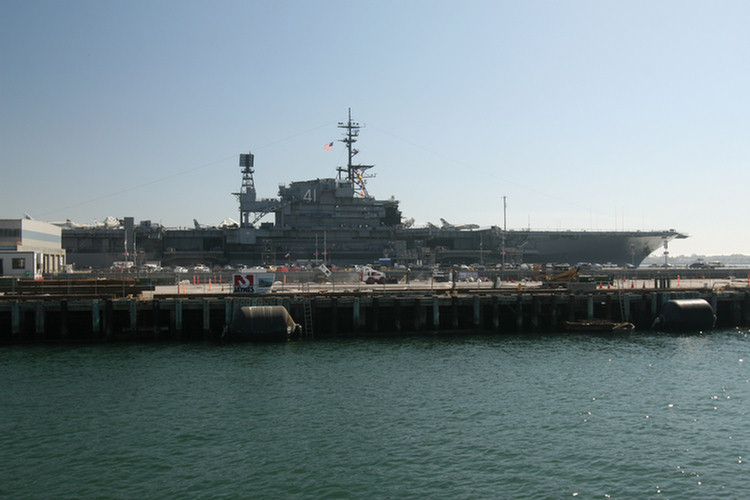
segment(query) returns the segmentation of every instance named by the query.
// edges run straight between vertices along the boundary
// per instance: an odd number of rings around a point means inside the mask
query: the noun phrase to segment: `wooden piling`
[[[180,337],[183,332],[183,300],[177,300],[174,305],[174,325],[175,330]]]
[[[523,312],[523,295],[518,294],[516,300],[516,308],[517,306],[516,315],[516,327],[518,331],[522,331],[524,323]]]
[[[45,311],[44,302],[39,301],[41,302],[37,302],[35,309],[35,334],[39,336],[43,336],[46,332],[45,325]]]
[[[230,325],[232,321],[233,317],[233,300],[226,298],[224,300],[224,313],[225,325]]]
[[[21,323],[20,306],[18,301],[11,302],[11,330],[13,335],[19,335],[21,332]]]
[[[712,295],[711,300],[711,305],[715,314],[717,314],[716,313],[718,309],[718,293],[717,295],[716,293]]]
[[[209,303],[207,299],[202,299],[202,324],[203,332],[206,333],[210,332],[210,312]]]
[[[426,326],[426,310],[423,306],[420,298],[416,298],[414,301],[414,323],[416,331],[424,331]]]
[[[537,332],[539,329],[540,323],[540,319],[541,311],[539,297],[535,295],[536,296],[532,296],[531,311],[531,325],[532,331]]]
[[[557,326],[558,322],[558,311],[557,296],[552,294],[550,305],[550,328],[553,329]]]
[[[401,301],[398,297],[394,299],[394,321],[395,319],[394,327],[397,332],[401,332],[402,328],[401,323]]]
[[[492,321],[493,331],[500,331],[500,312],[499,297],[496,295],[492,297]]]
[[[451,297],[451,323],[454,330],[458,328],[459,322],[458,299],[455,295]]]
[[[373,297],[371,300],[371,314],[370,325],[373,332],[379,332],[379,309],[380,303],[379,298]]]
[[[569,294],[568,299],[568,321],[575,321],[576,297],[574,294]]]
[[[113,333],[114,311],[113,304],[111,300],[105,300],[104,329],[105,335],[108,339],[112,337]]]
[[[473,297],[473,325],[475,329],[479,329],[482,324],[481,305],[480,298],[478,295]]]
[[[128,299],[129,319],[130,328],[132,332],[137,332],[138,328],[138,305],[136,299]]]
[[[68,335],[68,301],[63,299],[60,303],[60,335],[62,339],[67,339]]]
[[[352,310],[353,315],[352,324],[352,328],[355,333],[359,333],[361,328],[360,313],[360,300],[358,296],[353,299]]]
[[[732,324],[736,325],[740,324],[741,318],[741,306],[742,304],[740,300],[732,300],[731,304],[732,306]]]
[[[97,300],[93,300],[91,304],[91,318],[92,332],[96,337],[100,332],[101,325],[100,306],[100,302]]]
[[[160,333],[160,302],[157,298],[152,301],[152,315],[153,313],[152,322],[152,329],[154,336],[157,340]]]
[[[338,334],[339,312],[339,303],[338,298],[332,297],[331,301],[331,305],[330,326],[329,326],[331,333],[335,335]]]
[[[439,298],[436,295],[433,299],[433,304],[432,308],[433,316],[433,329],[438,330],[440,326]]]
[[[631,302],[629,293],[622,296],[623,305],[623,309],[622,309],[624,317],[619,319],[624,322],[629,322],[632,316],[631,309]]]

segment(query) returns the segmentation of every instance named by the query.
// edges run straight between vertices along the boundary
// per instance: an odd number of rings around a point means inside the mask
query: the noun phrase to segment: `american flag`
[[[331,142],[324,145],[324,149],[325,151],[329,151],[333,149],[333,142]]]

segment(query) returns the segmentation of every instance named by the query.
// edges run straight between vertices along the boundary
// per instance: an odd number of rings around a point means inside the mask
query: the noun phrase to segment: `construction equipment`
[[[579,276],[579,267],[573,267],[568,270],[549,276],[545,276],[545,281],[547,282],[560,283],[564,282],[577,281]]]
[[[534,277],[538,280],[542,282],[542,286],[546,288],[561,288],[567,286],[568,283],[577,282],[579,278],[579,267],[574,267],[567,270],[554,274],[547,274],[538,270]]]
[[[360,268],[360,281],[364,282],[368,284],[375,284],[373,283],[386,284],[386,277],[385,273],[376,270],[370,266],[364,266]]]
[[[317,283],[324,283],[329,281],[331,277],[332,273],[328,267],[324,263],[315,268],[316,273],[313,280]]]

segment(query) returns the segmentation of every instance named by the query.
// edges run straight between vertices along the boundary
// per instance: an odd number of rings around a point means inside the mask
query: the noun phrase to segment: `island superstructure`
[[[233,254],[242,254],[248,245],[254,245],[271,257],[286,256],[296,259],[346,263],[368,263],[383,257],[394,256],[395,250],[391,248],[398,241],[397,232],[401,225],[401,214],[396,199],[376,200],[366,189],[367,172],[373,165],[354,164],[354,158],[359,151],[355,148],[361,125],[352,120],[350,113],[348,121],[337,124],[344,132],[341,142],[347,147],[347,165],[337,167],[337,177],[292,182],[279,188],[279,198],[257,199],[253,177],[254,169],[254,156],[250,153],[239,155],[243,177],[242,188],[237,195],[240,208],[240,227],[236,230],[237,241],[229,240],[228,250]],[[271,213],[274,217],[274,223],[258,223],[262,218]]]

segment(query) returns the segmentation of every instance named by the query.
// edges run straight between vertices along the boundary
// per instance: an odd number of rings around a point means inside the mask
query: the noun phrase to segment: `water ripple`
[[[638,333],[618,337],[544,336],[367,339],[263,345],[169,344],[59,347],[15,346],[1,349],[0,497],[7,498],[384,498],[740,498],[744,493],[750,430],[746,424],[750,397],[750,347],[747,332],[730,330],[690,336],[660,336]]]

